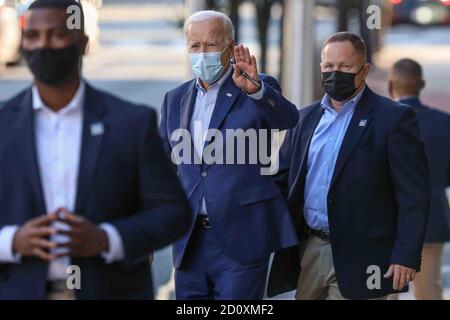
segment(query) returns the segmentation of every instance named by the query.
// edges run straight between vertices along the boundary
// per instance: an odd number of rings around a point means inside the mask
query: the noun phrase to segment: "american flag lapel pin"
[[[91,124],[90,129],[91,136],[93,136],[102,135],[104,132],[104,128],[103,123],[99,122],[97,123],[95,123]]]
[[[367,120],[363,119],[364,120],[360,120],[359,125],[361,127],[365,127],[367,123]]]

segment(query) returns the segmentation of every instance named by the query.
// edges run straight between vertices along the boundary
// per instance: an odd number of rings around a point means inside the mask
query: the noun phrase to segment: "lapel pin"
[[[232,94],[228,92],[227,94],[226,92],[226,96],[230,98],[232,97]]]
[[[92,123],[90,127],[90,131],[92,136],[102,135],[104,132],[104,127],[102,123]]]
[[[367,120],[363,119],[365,120],[360,120],[359,125],[361,127],[365,127],[367,123]]]

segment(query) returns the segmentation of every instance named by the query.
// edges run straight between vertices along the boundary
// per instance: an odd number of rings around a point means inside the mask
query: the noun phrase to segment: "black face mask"
[[[65,83],[80,68],[81,55],[78,42],[62,49],[40,48],[42,49],[27,50],[23,49],[22,52],[29,67],[35,78],[39,81],[47,85],[60,85]]]
[[[355,78],[363,69],[365,65],[356,73],[348,73],[339,71],[325,72],[322,73],[322,86],[324,90],[333,100],[340,101],[344,101],[348,99],[355,93],[357,89],[355,86]]]

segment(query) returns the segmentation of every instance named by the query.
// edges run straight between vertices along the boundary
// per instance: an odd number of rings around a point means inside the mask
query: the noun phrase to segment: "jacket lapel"
[[[201,161],[196,152],[193,141],[194,137],[192,132],[190,132],[190,123],[194,109],[196,101],[197,93],[198,90],[195,85],[197,80],[193,79],[190,86],[181,100],[180,105],[180,124],[179,128],[184,129],[189,131],[191,136],[190,141],[190,148],[191,152],[190,157],[190,163],[195,165],[200,163]]]
[[[239,96],[242,91],[235,85],[231,74],[220,89],[217,98],[215,106],[210,123],[209,129],[219,129],[221,126],[225,118],[230,111],[235,102]]]
[[[369,126],[371,119],[371,112],[373,108],[372,102],[373,92],[366,86],[364,93],[355,109],[353,116],[350,122],[343,140],[338,156],[335,166],[329,190],[331,190],[338,177],[360,139]]]
[[[33,196],[37,200],[38,210],[35,212],[37,215],[46,214],[47,211],[42,186],[40,173],[37,155],[34,114],[32,106],[32,91],[30,87],[24,94],[23,100],[15,108],[16,118],[13,122],[13,127],[11,133],[13,137],[17,135],[17,143],[20,143],[19,149],[24,153],[18,157],[24,160],[25,166],[26,174],[30,179],[30,184]]]
[[[235,86],[231,74],[220,89],[217,98],[214,110],[210,122],[209,129],[219,129],[227,115],[230,111],[241,92],[239,88]],[[192,80],[191,86],[181,100],[180,104],[180,128],[190,130],[190,122],[195,105],[197,93],[196,80]],[[191,150],[193,150],[192,160],[194,164],[199,163],[199,159],[196,153],[191,138]],[[192,131],[190,135],[194,134]]]
[[[417,98],[412,98],[412,97],[407,99],[401,100],[400,99],[399,103],[407,105],[414,108],[419,109],[423,107],[419,99]]]
[[[102,121],[107,111],[104,102],[90,85],[86,84],[86,90],[83,111],[83,125],[82,134],[81,151],[78,175],[78,180],[76,202],[75,209],[77,214],[83,214],[83,205],[85,204],[89,189],[93,184],[92,179],[100,152],[103,139],[104,139],[108,129],[107,124]]]
[[[320,102],[314,108],[305,118],[302,122],[301,127],[299,131],[299,139],[295,145],[295,150],[299,149],[300,155],[300,165],[297,167],[298,171],[295,178],[290,190],[288,198],[290,200],[298,183],[302,172],[306,172],[306,168],[308,152],[313,135],[316,128],[319,123],[321,118],[323,114],[323,109],[320,105]]]
[[[197,93],[197,89],[195,86],[195,80],[193,80],[191,85],[181,100],[180,121],[180,128],[187,129],[189,129],[189,125],[192,115],[195,104]]]
[[[217,98],[215,106],[208,129],[215,129],[219,130],[223,123],[226,117],[232,108],[235,102],[240,95],[241,91],[234,83],[233,79],[231,74],[220,89]],[[205,141],[203,150],[208,145],[213,141]],[[204,164],[208,167],[210,165]]]

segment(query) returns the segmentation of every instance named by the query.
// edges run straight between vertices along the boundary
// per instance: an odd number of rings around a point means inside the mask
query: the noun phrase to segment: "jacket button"
[[[207,172],[203,172],[202,171],[201,176],[205,178],[206,176],[207,178]]]

